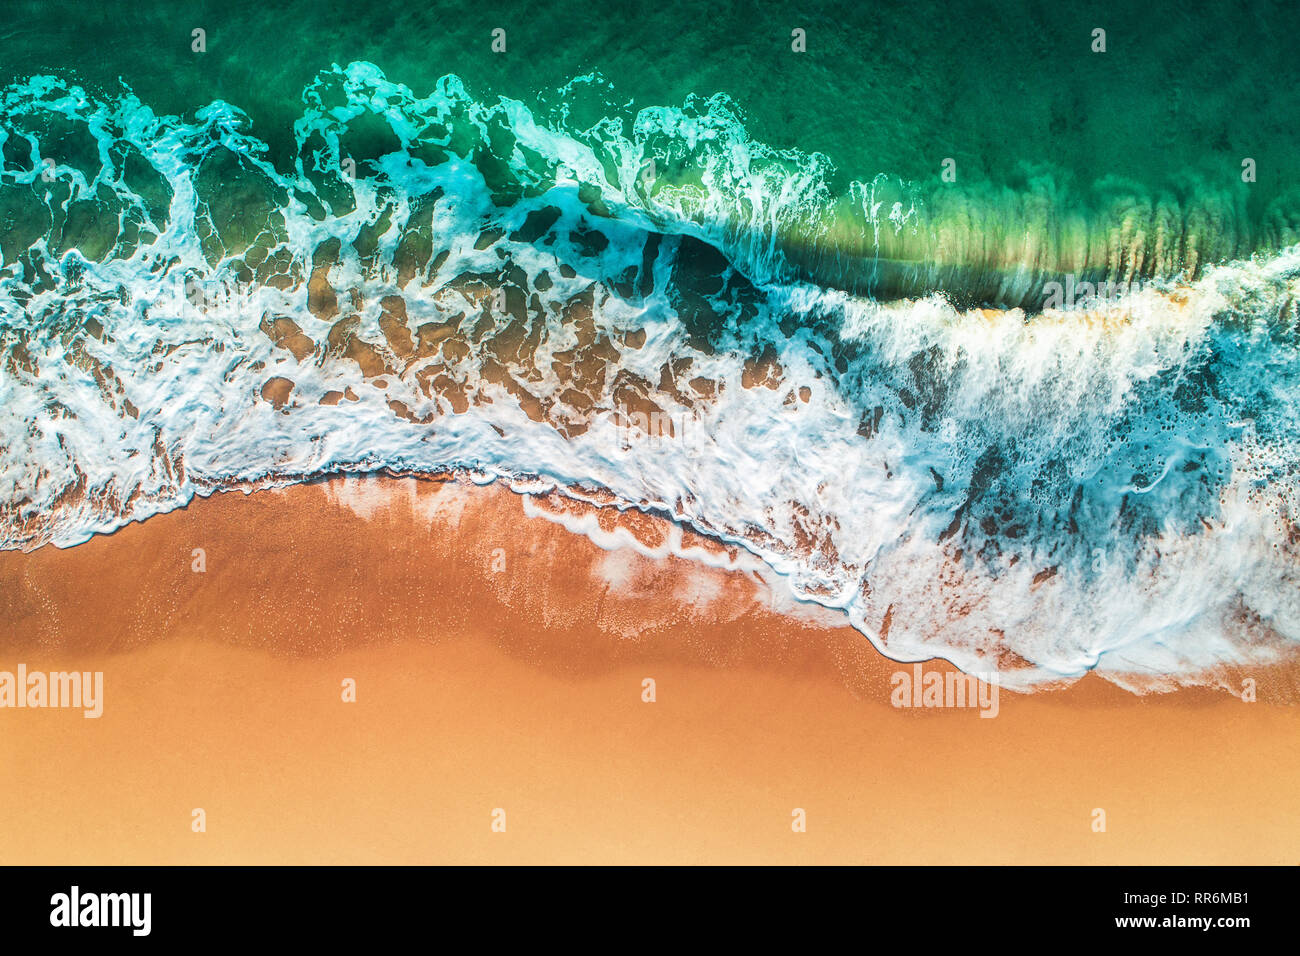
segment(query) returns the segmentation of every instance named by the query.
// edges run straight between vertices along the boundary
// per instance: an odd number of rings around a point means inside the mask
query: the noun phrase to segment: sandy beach
[[[212,497],[72,548],[0,553],[0,669],[103,671],[103,716],[90,720],[74,709],[0,709],[0,863],[1184,863],[1300,863],[1300,720],[1292,668],[1258,674],[1257,704],[1207,689],[1138,697],[1091,676],[1066,689],[1021,696],[1002,691],[995,720],[969,708],[894,708],[890,676],[903,669],[825,613],[788,613],[787,601],[751,574],[602,548],[546,519],[526,516],[523,498],[499,487],[371,477]],[[1106,832],[1094,832],[1095,809],[1105,810]]]

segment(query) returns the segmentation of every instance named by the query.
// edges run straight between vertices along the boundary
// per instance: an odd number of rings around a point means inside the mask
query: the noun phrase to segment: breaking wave
[[[757,144],[726,96],[623,116],[599,76],[582,77],[532,110],[515,101],[477,102],[453,76],[421,99],[365,62],[324,71],[304,94],[294,169],[277,169],[238,108],[216,101],[186,120],[156,114],[128,93],[110,103],[43,76],[0,96],[0,547],[69,546],[219,490],[290,483],[333,472],[451,473],[620,508],[640,508],[765,562],[804,599],[840,611],[885,654],[902,661],[940,656],[1019,689],[1095,671],[1135,689],[1203,681],[1219,667],[1281,661],[1300,642],[1299,249],[1282,229],[1270,254],[1222,262],[1262,241],[1234,233],[1231,202],[1126,200],[1066,229],[1030,192],[974,204],[879,176],[834,195],[829,160]]]

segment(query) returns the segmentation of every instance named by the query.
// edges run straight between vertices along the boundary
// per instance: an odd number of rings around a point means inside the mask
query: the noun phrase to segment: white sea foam
[[[1095,670],[1135,688],[1198,679],[1216,665],[1276,662],[1300,641],[1297,509],[1300,393],[1294,308],[1300,251],[1215,268],[1189,287],[1129,293],[1110,314],[959,311],[940,296],[884,304],[784,278],[772,235],[819,196],[820,160],[768,151],[749,141],[719,100],[705,110],[649,111],[635,137],[541,125],[520,104],[478,105],[452,80],[422,100],[360,63],[341,71],[346,109],[309,99],[298,141],[320,134],[337,160],[339,131],[362,109],[378,110],[408,148],[423,134],[412,117],[482,126],[503,115],[520,148],[568,170],[548,185],[522,151],[509,158],[510,175],[537,195],[499,207],[481,169],[458,155],[432,166],[394,153],[350,186],[356,208],[315,218],[297,198],[272,213],[268,257],[282,252],[298,269],[292,282],[235,285],[243,250],[204,250],[206,205],[197,192],[203,158],[225,148],[270,186],[301,197],[321,194],[308,162],[288,176],[271,168],[234,107],[215,103],[189,124],[156,116],[134,99],[102,105],[44,78],[4,98],[5,115],[52,111],[87,125],[102,149],[130,142],[165,179],[172,195],[166,221],[155,222],[116,166],[93,180],[62,166],[75,201],[105,186],[159,235],[97,262],[32,246],[51,280],[43,286],[13,260],[0,273],[0,499],[3,547],[68,546],[223,488],[283,484],[326,473],[458,471],[523,492],[604,493],[739,548],[738,558],[683,545],[679,530],[657,549],[585,517],[546,515],[603,545],[763,573],[789,608],[846,618],[895,660],[946,658],[970,672],[1000,668],[1003,686],[1026,687]],[[328,280],[342,301],[359,290],[357,337],[383,350],[382,297],[402,292],[410,328],[480,309],[455,279],[517,267],[546,308],[530,394],[564,405],[553,362],[580,341],[560,308],[596,283],[591,321],[615,343],[625,331],[645,330],[641,348],[619,347],[615,367],[654,383],[672,361],[690,359],[690,375],[723,384],[716,397],[674,409],[674,434],[631,439],[615,414],[593,413],[576,436],[533,418],[470,359],[457,368],[480,399],[459,415],[421,387],[415,366],[369,378],[325,347],[331,325],[307,309],[312,254],[331,237],[343,243]],[[393,254],[419,205],[438,189],[430,231],[444,257],[399,290]],[[686,235],[713,242],[731,257],[724,287],[684,298]],[[681,145],[704,172],[646,193],[638,178],[645,141],[658,137],[661,155]],[[263,332],[264,316],[291,316],[317,348],[300,362]],[[618,277],[639,268],[650,236],[658,243],[643,295],[611,294]],[[560,216],[543,243],[510,240],[530,213],[551,206]],[[754,357],[770,347],[780,374],[777,388],[743,386]],[[692,344],[693,310],[706,310],[725,331],[709,350]],[[350,243],[386,211],[390,221],[370,262]],[[294,382],[284,408],[260,398],[274,375]],[[184,296],[186,275],[218,293],[198,308]],[[570,182],[594,188],[609,216],[595,217]],[[573,236],[598,229],[606,246],[587,255]],[[342,499],[362,511],[371,506],[349,486]],[[358,398],[323,406],[326,393],[347,391]],[[37,184],[39,167],[6,181]],[[507,235],[484,244],[482,230],[495,225]],[[84,332],[87,318],[103,326],[102,338]],[[393,414],[398,401],[423,425]],[[38,371],[17,362],[17,342]]]

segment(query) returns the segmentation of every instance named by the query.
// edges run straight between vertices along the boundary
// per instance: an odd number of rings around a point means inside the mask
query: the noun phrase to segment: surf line
[[[99,718],[103,712],[103,672],[55,671],[28,671],[26,663],[18,663],[16,672],[0,671],[0,708],[81,708],[86,719]]]

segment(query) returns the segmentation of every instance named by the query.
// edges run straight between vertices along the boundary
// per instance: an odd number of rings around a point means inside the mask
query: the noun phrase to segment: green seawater
[[[1292,47],[1300,6],[1287,2],[1201,5],[1160,0],[1106,4],[912,2],[784,4],[751,2],[583,3],[456,2],[408,4],[290,0],[286,2],[104,3],[22,0],[7,3],[0,38],[0,84],[51,73],[102,98],[117,96],[125,83],[154,112],[187,117],[218,98],[243,109],[279,169],[290,168],[305,88],[330,65],[367,60],[421,96],[450,72],[484,103],[506,96],[530,107],[555,105],[568,81],[594,72],[609,82],[608,99],[565,103],[572,116],[594,125],[617,103],[627,123],[644,107],[683,105],[688,97],[724,94],[738,107],[748,137],[771,148],[824,156],[829,204],[813,224],[785,231],[780,242],[795,267],[824,284],[883,294],[940,288],[973,301],[1017,303],[1040,286],[1012,273],[1071,273],[1112,280],[1195,274],[1206,264],[1276,250],[1300,239],[1300,77]],[[385,133],[358,128],[351,146],[360,159],[387,149]],[[895,204],[917,211],[900,226],[885,220]],[[495,29],[505,30],[506,52],[492,52]],[[194,29],[205,30],[206,52],[192,50]],[[792,51],[795,29],[805,31],[806,52]],[[1095,29],[1105,30],[1105,52],[1093,52]],[[1254,182],[1242,182],[1245,159],[1254,160]],[[946,159],[956,180],[943,180]]]

